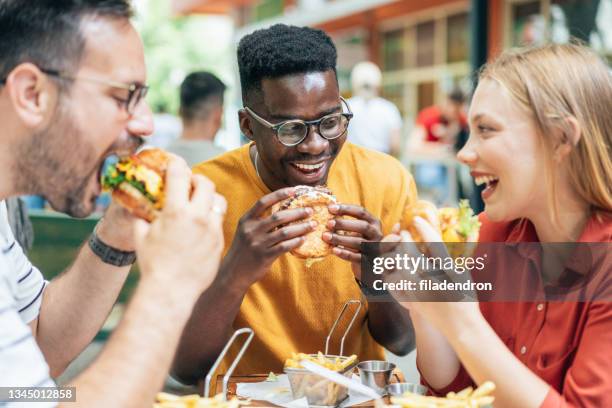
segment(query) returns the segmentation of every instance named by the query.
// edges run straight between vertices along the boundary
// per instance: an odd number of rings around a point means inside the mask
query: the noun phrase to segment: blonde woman
[[[612,234],[612,111],[612,79],[605,64],[591,51],[581,45],[548,45],[548,46],[505,53],[483,70],[470,109],[469,120],[471,131],[470,139],[457,157],[470,166],[475,180],[487,183],[482,195],[486,206],[482,221],[481,242],[611,242]],[[495,407],[612,407],[612,303],[596,302],[486,303],[413,303],[402,304],[411,311],[417,339],[417,363],[424,382],[437,394],[457,390],[492,379],[497,385]],[[509,249],[504,273],[511,273],[529,260]],[[425,221],[417,220],[417,227],[426,240],[440,240]],[[610,269],[609,262],[598,267]]]

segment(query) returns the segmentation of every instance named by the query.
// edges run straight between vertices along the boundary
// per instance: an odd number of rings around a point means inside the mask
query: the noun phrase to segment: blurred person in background
[[[422,149],[436,149],[441,146],[446,147],[453,147],[462,132],[467,133],[468,126],[465,111],[466,98],[464,93],[461,89],[457,88],[450,92],[447,96],[442,104],[432,106],[424,109],[418,114],[415,125],[410,138],[412,152]]]
[[[214,193],[214,186],[203,177],[193,175],[184,161],[175,156],[167,167],[166,208],[152,225],[137,219],[118,206],[111,206],[69,268],[49,283],[37,268],[31,264],[9,228],[0,225],[0,387],[55,387],[54,378],[92,341],[106,319],[138,254],[140,281],[121,322],[95,362],[68,385],[76,387],[76,402],[84,407],[148,407],[161,388],[182,330],[195,302],[216,275],[222,248],[221,224],[225,201]],[[147,91],[144,52],[141,40],[131,23],[132,9],[127,0],[76,0],[54,1],[0,0],[0,139],[0,201],[17,195],[34,194],[44,197],[53,209],[81,219],[93,212],[100,190],[100,173],[106,156],[132,154],[152,130],[152,114],[143,99]],[[189,250],[181,242],[186,238],[199,244],[198,251]],[[57,402],[37,402],[38,407],[55,407]],[[0,405],[8,407],[24,406],[4,401]]]
[[[214,144],[215,137],[222,125],[223,113],[224,94],[226,87],[224,83],[212,73],[202,71],[189,74],[182,83],[180,89],[180,108],[179,112],[183,127],[181,137],[170,142],[166,149],[171,152],[185,159],[190,167],[224,153],[224,149]]]
[[[349,124],[348,135],[348,141],[358,145],[392,155],[397,157],[400,153],[402,120],[398,108],[391,102],[379,96],[382,79],[382,75],[378,66],[371,62],[366,61],[356,64],[351,73],[351,81],[353,96],[348,101],[354,116]]]
[[[175,114],[168,112],[168,109],[165,103],[160,103],[155,109],[153,114],[154,130],[153,134],[147,138],[146,143],[147,147],[154,147],[164,149],[166,149],[169,144],[180,136],[181,132],[181,121]]]
[[[408,141],[406,156],[411,160],[415,161],[414,176],[421,193],[439,204],[450,204],[458,197],[449,197],[448,172],[447,166],[454,165],[454,149],[467,139],[468,131],[467,120],[465,114],[465,106],[466,98],[464,92],[457,88],[448,94],[443,103],[426,108],[418,114],[415,125]]]

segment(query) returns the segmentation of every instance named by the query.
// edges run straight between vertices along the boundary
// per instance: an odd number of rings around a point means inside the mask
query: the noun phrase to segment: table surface
[[[227,395],[228,399],[236,396],[237,383],[246,383],[263,382],[268,376],[268,374],[251,374],[253,375],[234,376],[230,377]],[[257,407],[275,407],[277,406],[267,401],[255,400],[251,400],[250,406]],[[405,381],[403,374],[398,370],[394,370],[391,381],[392,383]],[[221,393],[223,389],[223,376],[219,375],[216,379],[216,394]],[[373,400],[362,404],[354,405],[357,407],[374,407]],[[385,397],[385,402],[389,404],[388,397]]]

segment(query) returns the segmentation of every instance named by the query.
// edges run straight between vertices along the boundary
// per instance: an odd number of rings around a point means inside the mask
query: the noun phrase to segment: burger
[[[437,209],[434,204],[423,200],[420,200],[415,203],[406,207],[402,217],[401,227],[409,232],[415,242],[422,243],[424,240],[414,226],[413,220],[416,215],[424,219],[438,232],[442,239],[447,245],[451,256],[455,257],[462,256],[468,256],[472,252],[479,237],[480,222],[466,200],[461,200],[458,208],[449,208],[451,207]]]
[[[156,218],[164,203],[164,181],[169,158],[167,153],[159,149],[147,149],[129,157],[121,158],[116,164],[108,166],[102,177],[102,186],[107,191],[112,191],[112,196],[114,200],[136,216],[151,222]]]
[[[331,253],[333,247],[322,239],[322,235],[327,229],[327,223],[336,217],[328,211],[328,205],[337,203],[337,199],[327,187],[323,186],[296,186],[294,195],[276,204],[272,209],[272,213],[284,210],[302,208],[308,207],[313,209],[313,213],[307,220],[310,221],[317,221],[316,229],[305,235],[305,239],[302,245],[292,250],[291,254],[300,258],[306,259],[308,265],[320,260]],[[303,223],[305,220],[299,220],[289,224]]]

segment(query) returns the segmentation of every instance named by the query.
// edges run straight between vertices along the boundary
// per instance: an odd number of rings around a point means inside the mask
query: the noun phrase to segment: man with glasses
[[[339,93],[336,71],[336,49],[330,38],[320,30],[282,25],[276,25],[244,37],[237,48],[244,108],[239,111],[240,130],[253,142],[195,167],[193,171],[210,177],[228,201],[228,213],[224,223],[226,251],[217,279],[199,300],[182,339],[175,362],[175,373],[178,379],[193,383],[211,365],[234,328],[251,326],[257,335],[236,370],[242,374],[281,372],[284,360],[293,352],[322,352],[324,340],[345,301],[362,298],[359,282],[360,242],[380,241],[400,218],[404,206],[416,197],[415,185],[407,171],[392,157],[345,143],[348,124],[352,117],[350,107]],[[396,303],[372,302],[362,309],[347,339],[345,354],[358,354],[361,360],[384,359],[383,346],[396,354],[405,355],[414,345],[409,315]],[[303,236],[314,228],[306,221],[309,209],[284,210],[270,215],[271,206],[292,195],[296,185],[327,185],[341,203],[329,210],[342,218],[330,224],[323,238],[333,245],[333,255],[307,268],[304,262],[288,253],[303,243]]]
[[[150,225],[129,215],[125,210],[112,205],[67,271],[48,283],[39,270],[30,263],[9,230],[3,227],[6,220],[0,218],[0,388],[0,407],[30,406],[34,398],[38,407],[57,406],[52,392],[44,393],[52,399],[44,403],[39,390],[22,393],[15,387],[55,387],[53,379],[90,343],[106,319],[137,255],[141,279],[122,320],[96,361],[68,385],[76,387],[72,394],[79,407],[139,407],[150,406],[166,375],[180,335],[194,303],[215,277],[222,250],[221,224],[225,201],[214,193],[214,186],[202,176],[194,176],[182,159],[171,159],[166,180],[166,207],[157,221]],[[143,99],[147,90],[142,42],[130,22],[132,12],[128,0],[72,0],[56,1],[0,0],[0,200],[23,194],[41,194],[54,209],[75,217],[85,217],[93,211],[95,199],[100,193],[100,175],[103,163],[109,155],[132,153],[152,130],[152,114]],[[186,250],[181,242],[184,238],[198,241],[198,251]]]

